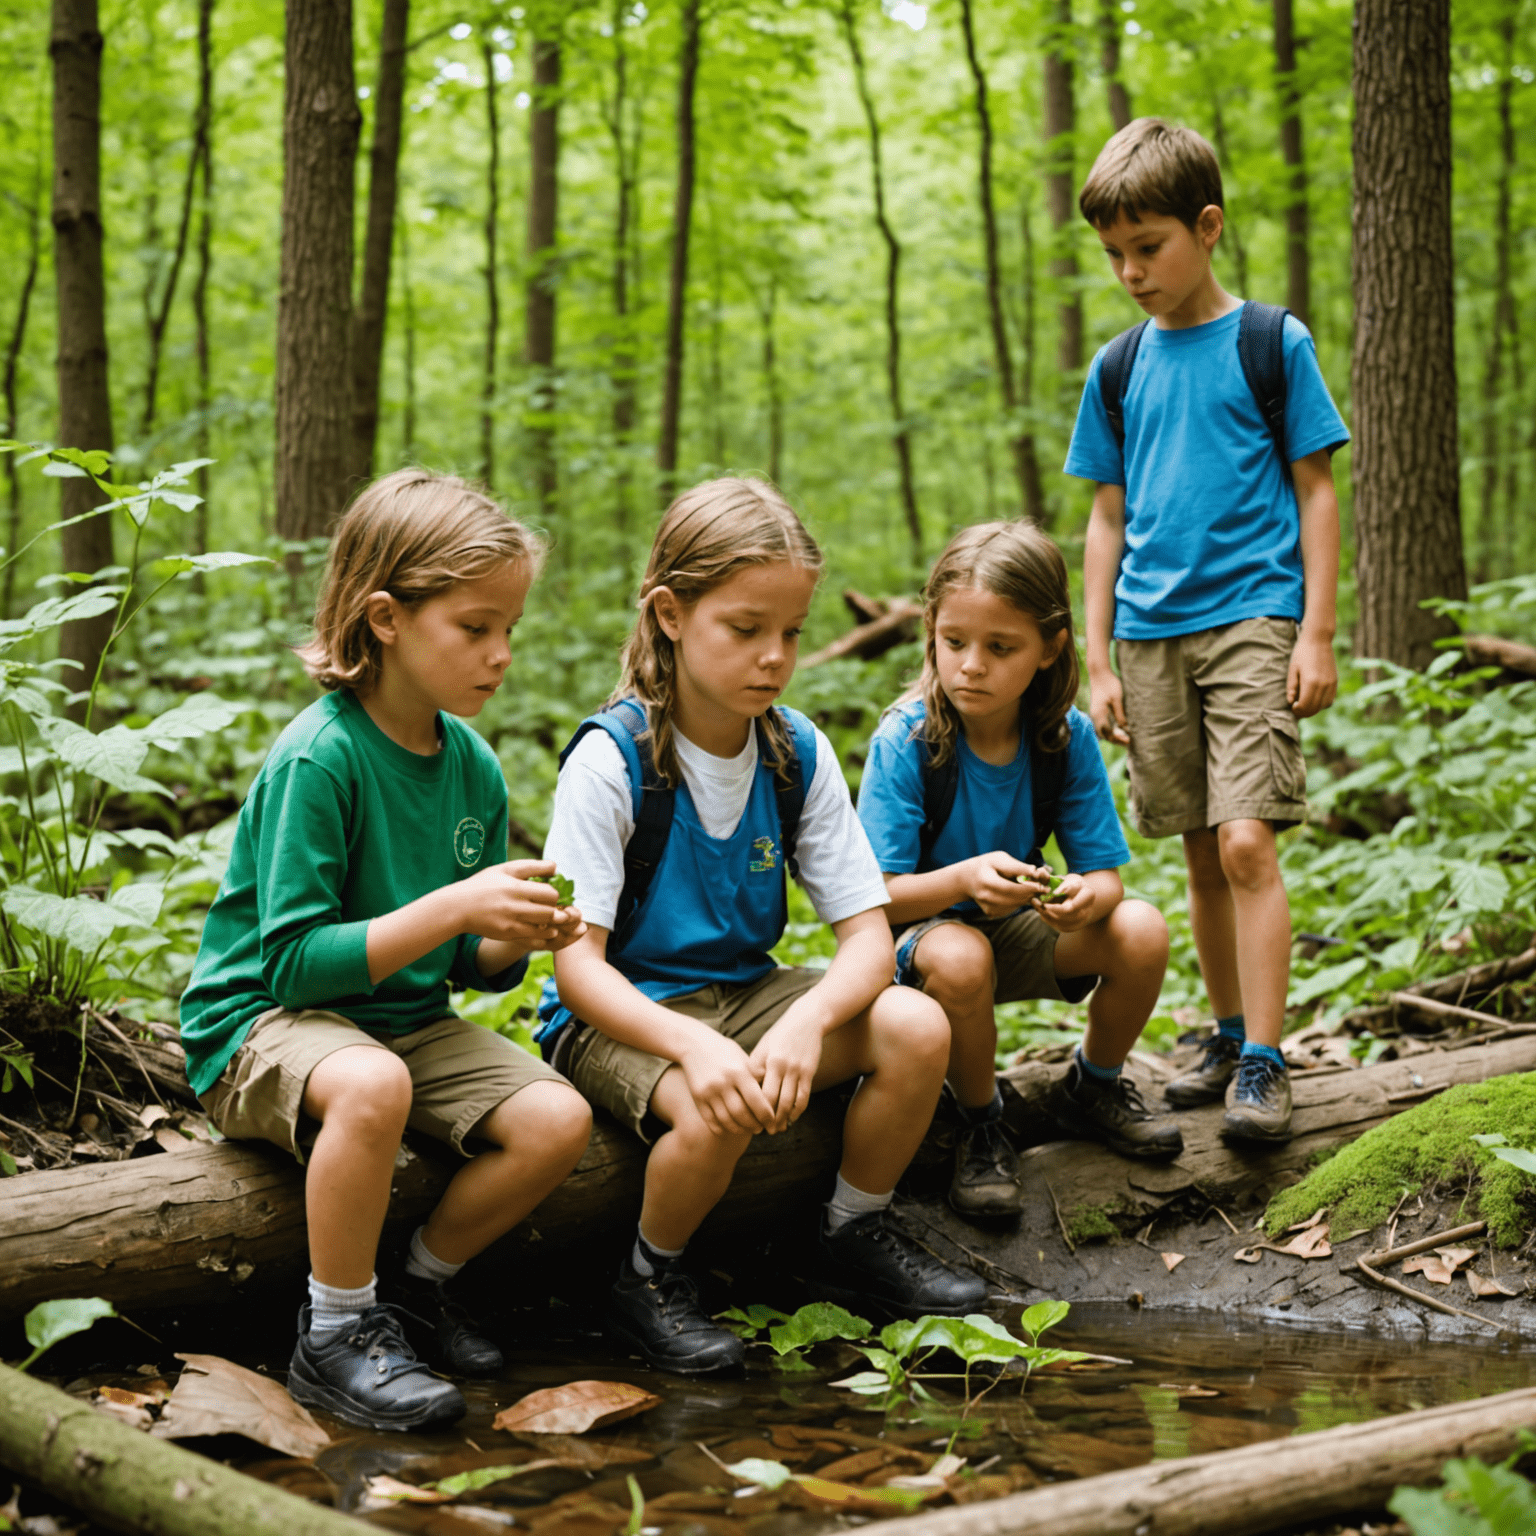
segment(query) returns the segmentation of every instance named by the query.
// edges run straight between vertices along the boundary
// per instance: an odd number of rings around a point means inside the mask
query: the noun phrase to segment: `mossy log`
[[[301,1275],[306,1248],[302,1170],[290,1159],[254,1145],[219,1144],[94,1167],[28,1174],[7,1183],[0,1211],[0,1317],[15,1316],[40,1300],[66,1295],[101,1295],[126,1308],[217,1301],[249,1282],[275,1284]],[[1132,1163],[1096,1145],[1059,1142],[1043,1106],[1065,1066],[1029,1063],[1005,1074],[1005,1114],[1025,1156],[1025,1192],[1031,1203],[1022,1234],[1055,1226],[1048,1189],[1070,1223],[1107,1210],[1145,1219],[1186,1189],[1234,1199],[1293,1183],[1318,1152],[1336,1147],[1437,1088],[1536,1068],[1536,1037],[1523,1036],[1493,1045],[1420,1055],[1353,1071],[1295,1075],[1297,1139],[1258,1153],[1232,1152],[1219,1140],[1220,1106],[1184,1113],[1185,1153],[1172,1163]],[[577,1259],[628,1229],[639,1203],[645,1149],[636,1139],[600,1115],[590,1146],[571,1178],[491,1252],[513,1274]],[[810,1214],[836,1170],[844,1090],[821,1095],[788,1134],[756,1138],[705,1231],[759,1233]],[[396,1235],[430,1211],[454,1168],[450,1155],[430,1143],[412,1142],[400,1155],[390,1220]],[[918,1156],[917,1170],[939,1171],[953,1142],[953,1127],[939,1121]],[[1021,1233],[987,1235],[968,1228],[962,1241],[1003,1265]],[[1138,1054],[1129,1068],[1153,1101],[1168,1064]]]
[[[162,1536],[357,1536],[358,1522],[334,1509],[312,1503],[272,1484],[259,1481],[167,1441],[155,1439],[28,1375],[0,1364],[0,1464],[111,1530]]]
[[[1436,1483],[1447,1458],[1473,1456],[1497,1462],[1519,1448],[1522,1433],[1536,1427],[1536,1389],[1526,1389],[1202,1455],[1170,1460],[917,1516],[900,1523],[901,1536],[1018,1536],[1047,1530],[1054,1536],[1225,1536],[1255,1536],[1382,1508],[1398,1486]]]

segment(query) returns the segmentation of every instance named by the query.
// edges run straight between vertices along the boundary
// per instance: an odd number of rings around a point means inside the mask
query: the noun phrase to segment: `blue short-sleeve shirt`
[[[1339,447],[1350,437],[1320,373],[1311,334],[1291,315],[1283,322],[1287,463],[1283,464],[1238,360],[1239,309],[1216,320],[1186,329],[1146,328],[1129,376],[1124,403],[1125,441],[1123,452],[1110,427],[1100,392],[1101,348],[1089,370],[1065,467],[1069,475],[1125,486],[1125,546],[1116,587],[1115,638],[1152,639],[1195,633],[1254,617],[1302,618],[1304,602],[1299,513],[1289,464],[1315,451]]]
[[[1001,851],[1025,861],[1035,845],[1030,751],[1023,739],[1012,763],[1000,766],[982,761],[959,737],[957,748],[960,768],[953,809],[928,859],[919,861],[919,834],[923,822],[922,745],[912,734],[926,718],[922,701],[909,701],[890,710],[872,739],[861,784],[857,810],[884,874],[903,874],[943,868],[981,853]],[[1130,860],[1099,746],[1090,719],[1074,708],[1069,714],[1068,765],[1055,828],[1056,841],[1071,871],[1080,873],[1122,866]],[[975,904],[967,900],[952,910],[975,911]]]

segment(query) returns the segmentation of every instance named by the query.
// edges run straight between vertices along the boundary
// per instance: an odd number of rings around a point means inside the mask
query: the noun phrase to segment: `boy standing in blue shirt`
[[[1225,1136],[1242,1141],[1278,1141],[1290,1136],[1292,1094],[1279,1046],[1288,986],[1291,921],[1276,851],[1276,833],[1305,817],[1305,772],[1298,721],[1330,705],[1338,687],[1333,643],[1340,533],[1330,456],[1349,436],[1323,382],[1306,326],[1285,314],[1274,372],[1283,380],[1283,423],[1258,402],[1253,354],[1239,351],[1246,306],[1217,283],[1210,258],[1223,229],[1223,193],[1216,155],[1198,133],[1140,118],[1108,140],[1078,199],[1118,278],[1148,316],[1127,365],[1115,342],[1100,352],[1090,368],[1066,464],[1066,473],[1097,481],[1085,552],[1086,647],[1093,721],[1101,736],[1127,746],[1133,821],[1148,838],[1181,834],[1188,868],[1190,922],[1218,1029],[1197,1068],[1167,1086],[1169,1102],[1181,1107],[1226,1097]]]

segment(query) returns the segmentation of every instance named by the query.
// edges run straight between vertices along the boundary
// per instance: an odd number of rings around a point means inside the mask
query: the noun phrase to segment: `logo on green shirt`
[[[772,836],[764,836],[755,840],[752,845],[752,851],[754,855],[749,864],[749,871],[754,872],[766,872],[778,867],[778,851]]]
[[[473,817],[464,817],[455,828],[453,843],[455,857],[460,866],[471,869],[479,862],[485,847],[485,828],[479,820]]]

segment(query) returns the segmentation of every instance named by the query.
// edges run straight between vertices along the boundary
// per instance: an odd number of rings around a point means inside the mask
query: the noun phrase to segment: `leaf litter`
[[[308,1460],[330,1444],[330,1436],[282,1385],[261,1374],[213,1355],[177,1354],[186,1365],[159,1420],[148,1431],[157,1438],[176,1439],[232,1433],[242,1435],[283,1454]]]
[[[635,1416],[659,1405],[662,1400],[654,1394],[626,1383],[586,1380],[533,1392],[499,1413],[492,1424],[494,1429],[515,1432],[535,1432],[577,1435]]]

